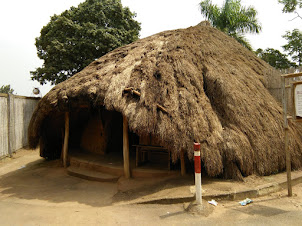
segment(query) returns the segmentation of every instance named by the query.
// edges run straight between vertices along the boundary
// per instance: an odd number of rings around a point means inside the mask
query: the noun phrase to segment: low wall
[[[30,120],[34,110],[40,98],[19,96],[14,95],[0,94],[0,159],[10,155],[17,150],[24,147],[28,146],[28,133],[27,131]]]

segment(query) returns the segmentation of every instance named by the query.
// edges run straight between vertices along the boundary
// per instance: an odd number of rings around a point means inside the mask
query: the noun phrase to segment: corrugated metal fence
[[[33,112],[40,98],[29,97],[19,96],[14,95],[0,94],[0,159],[10,155],[17,150],[28,145],[28,135],[27,131],[30,120]]]

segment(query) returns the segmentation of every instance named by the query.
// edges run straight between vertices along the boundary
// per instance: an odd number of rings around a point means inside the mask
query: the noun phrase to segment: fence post
[[[196,197],[196,201],[197,205],[201,205],[202,203],[202,196],[201,179],[201,168],[200,151],[200,143],[194,143],[194,157],[195,175],[195,179]]]
[[[10,139],[10,96],[8,93],[7,98],[7,144],[8,149],[7,152],[9,156],[11,152]]]
[[[8,141],[8,156],[11,157],[12,157],[13,150],[14,152],[12,145],[13,147],[13,140],[15,140],[14,131],[15,131],[14,118],[14,101],[13,94],[8,94],[7,99],[7,125],[8,137],[7,135]]]
[[[286,81],[285,77],[281,77],[281,81],[282,95],[283,115],[283,119],[284,123],[283,122],[284,140],[284,148],[286,156],[286,164],[287,178],[288,192],[288,196],[290,197],[292,196],[292,192],[291,173],[291,159],[289,147],[289,137],[288,131],[289,133],[289,128],[287,114],[287,96],[286,85]],[[293,108],[296,106],[292,106]]]

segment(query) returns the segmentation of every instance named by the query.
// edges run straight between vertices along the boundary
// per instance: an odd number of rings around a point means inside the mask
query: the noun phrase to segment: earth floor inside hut
[[[78,174],[87,174],[87,170],[94,171],[98,174],[99,172],[117,176],[110,179],[110,181],[119,179],[117,178],[124,175],[124,163],[123,156],[118,153],[113,152],[102,155],[97,154],[93,153],[88,153],[84,151],[76,150],[72,150],[69,156],[69,160],[70,166],[67,170],[69,171],[74,170],[75,167],[78,168],[76,176],[82,176]],[[170,169],[168,165],[168,159],[161,161],[146,160],[146,161],[137,165],[135,156],[132,154],[130,157],[130,167],[131,177],[145,178],[149,178],[161,176],[167,176],[175,174],[179,174],[179,171],[173,164],[174,168]],[[94,177],[92,173],[88,173],[88,175],[92,175],[88,178],[92,180],[97,180],[104,181],[96,176]],[[70,173],[74,176],[75,174]],[[80,172],[80,168],[82,171]]]

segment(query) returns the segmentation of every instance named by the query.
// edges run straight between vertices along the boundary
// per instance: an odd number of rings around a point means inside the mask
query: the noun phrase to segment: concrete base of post
[[[207,201],[203,200],[202,199],[202,204],[197,204],[196,200],[184,206],[185,211],[186,211],[191,214],[195,215],[208,216],[213,212],[215,207],[214,206],[209,204]]]

